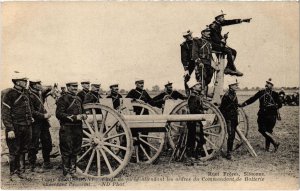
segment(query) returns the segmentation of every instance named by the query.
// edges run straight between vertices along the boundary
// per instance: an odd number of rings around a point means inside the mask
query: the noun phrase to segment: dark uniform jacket
[[[220,108],[219,108],[223,115],[226,120],[237,120],[238,114],[238,100],[236,94],[236,92],[232,90],[228,90],[224,95],[221,102]]]
[[[193,40],[195,41],[193,45],[192,54],[192,58],[193,60],[202,59],[211,60],[212,56],[212,46],[210,41],[206,39],[202,38],[198,39]]]
[[[86,94],[84,99],[83,104],[90,103],[100,103],[100,99],[102,98],[99,93],[100,92],[91,91]]]
[[[219,45],[224,42],[222,42],[223,37],[221,33],[222,31],[222,26],[232,25],[234,24],[238,24],[242,22],[242,20],[240,19],[234,19],[232,20],[225,20],[221,23],[217,21],[212,21],[214,22],[210,24],[209,27],[211,30],[211,38],[213,43],[214,43]]]
[[[87,93],[89,93],[89,90],[82,89],[82,90],[77,93],[77,95],[82,101],[83,102]]]
[[[31,125],[32,123],[32,115],[31,111],[32,107],[30,102],[28,90],[20,90],[15,87],[10,89],[9,89],[3,98],[2,103],[2,119],[7,132],[12,131],[14,131],[14,125]]]
[[[145,102],[146,103],[151,104],[149,105],[154,105],[154,103],[152,99],[149,95],[145,90],[141,90],[137,88],[135,89],[130,90],[126,97],[127,98],[129,98],[141,100]]]
[[[255,94],[255,95],[251,97],[242,104],[242,106],[245,106],[254,103],[258,98],[259,100],[259,108],[258,115],[277,115],[277,109],[278,109],[282,107],[282,104],[280,100],[279,95],[277,92],[271,90],[271,91],[264,89],[259,91]]]
[[[36,91],[32,89],[29,89],[29,93],[30,99],[32,106],[32,114],[34,119],[34,123],[39,123],[48,121],[48,120],[44,118],[44,114],[48,113],[47,112],[44,106],[45,99],[47,95],[51,90],[50,88],[42,92]],[[50,126],[48,122],[47,125],[49,125]]]
[[[172,100],[173,99],[175,100],[179,99],[183,100],[187,98],[187,97],[183,95],[177,91],[173,90],[175,91],[169,92],[165,91],[161,93],[153,98],[154,105],[157,107],[162,108],[162,106],[165,102],[164,97],[166,96],[170,96]]]
[[[192,89],[189,97],[188,100],[188,106],[191,114],[202,114],[204,113],[203,102],[203,96],[198,93],[195,92],[194,93]]]
[[[181,47],[181,61],[185,70],[189,70],[190,72],[194,70],[195,65],[192,54],[192,50],[194,45],[195,39],[194,39],[190,41],[186,41],[184,42],[180,45]]]
[[[122,98],[122,95],[118,94],[113,95],[113,94],[109,95],[108,94],[107,98],[112,98],[113,105],[114,109],[117,109],[120,105],[120,98]]]
[[[80,98],[74,94],[70,92],[67,92],[67,93],[63,95],[59,98],[57,102],[56,115],[57,119],[59,120],[61,125],[69,125],[78,124],[78,125],[82,124],[81,120],[76,120],[76,115],[84,113],[83,112],[82,103]]]

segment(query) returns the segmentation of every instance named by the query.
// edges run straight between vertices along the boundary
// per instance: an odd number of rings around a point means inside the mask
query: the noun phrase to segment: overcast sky
[[[192,30],[195,36],[199,36],[201,30],[213,21],[222,9],[227,14],[225,19],[252,18],[251,23],[244,23],[223,28],[223,33],[229,32],[228,45],[236,49],[238,53],[236,61],[237,68],[244,73],[244,77],[240,78],[240,87],[263,86],[267,78],[272,77],[276,86],[299,86],[299,2],[228,2],[224,3],[198,2],[107,2],[6,2],[2,5],[1,88],[11,86],[11,76],[14,70],[22,72],[31,78],[39,78],[46,84],[57,82],[62,86],[67,81],[79,81],[85,79],[101,83],[104,90],[112,83],[117,81],[123,89],[129,89],[134,87],[134,79],[139,78],[144,78],[146,88],[150,89],[157,84],[161,87],[168,81],[174,82],[174,87],[183,89],[183,69],[180,58],[180,45],[183,41],[182,33],[188,29]]]

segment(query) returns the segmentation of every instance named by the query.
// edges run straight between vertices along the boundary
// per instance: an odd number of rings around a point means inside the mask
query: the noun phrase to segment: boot
[[[47,162],[44,162],[43,167],[45,169],[53,169],[53,165],[49,162],[51,161]]]
[[[232,160],[232,156],[230,152],[227,152],[226,157],[227,160]]]
[[[236,74],[234,75],[239,76],[243,76],[243,73],[236,69],[235,72]]]
[[[20,157],[20,168],[19,172],[21,173],[25,173],[26,169],[25,158],[25,154],[21,154]]]
[[[278,149],[280,144],[279,142],[278,142],[274,144],[274,152],[277,152]]]
[[[264,144],[266,144],[265,148],[266,152],[270,152],[270,141],[266,139],[266,143]]]

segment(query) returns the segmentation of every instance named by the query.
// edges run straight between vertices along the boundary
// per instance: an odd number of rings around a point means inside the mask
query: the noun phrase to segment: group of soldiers
[[[236,69],[234,62],[237,54],[237,51],[227,46],[226,43],[228,37],[228,33],[222,35],[222,26],[237,24],[244,22],[250,23],[251,19],[239,19],[225,20],[225,15],[222,11],[222,14],[216,16],[214,21],[205,29],[201,31],[201,38],[194,38],[191,31],[189,30],[183,34],[185,40],[181,45],[181,59],[184,70],[184,79],[186,88],[190,88],[188,99],[188,104],[190,113],[203,113],[202,101],[205,97],[209,97],[208,90],[208,85],[211,81],[214,71],[218,69],[215,67],[212,54],[215,53],[220,55],[227,56],[227,64],[224,70],[224,74],[229,76],[228,90],[222,98],[219,108],[226,120],[228,137],[227,140],[227,148],[226,159],[232,160],[232,153],[236,130],[238,123],[238,108],[246,106],[253,103],[258,99],[260,104],[259,109],[257,123],[258,121],[258,130],[265,138],[265,147],[266,151],[270,151],[270,143],[274,146],[275,153],[279,146],[279,142],[277,142],[272,134],[277,119],[280,120],[279,110],[282,106],[278,93],[272,90],[274,85],[271,79],[266,80],[265,89],[260,91],[250,98],[241,104],[238,103],[236,92],[238,88],[238,80],[232,76],[240,77],[244,74]],[[193,160],[198,158],[201,151],[205,146],[205,142],[202,123],[199,121],[197,126],[194,121],[193,123],[187,123],[188,133],[188,139],[186,152],[187,156],[187,164],[193,164]],[[196,128],[199,127],[199,138],[198,143],[195,142],[196,138]],[[195,73],[195,79],[190,79],[193,72]]]
[[[12,180],[19,178],[23,179],[25,170],[25,153],[28,153],[31,171],[36,172],[41,171],[36,167],[37,153],[41,141],[44,164],[43,169],[51,169],[50,156],[52,145],[49,129],[50,125],[48,119],[52,116],[44,107],[45,100],[52,88],[43,89],[40,80],[29,80],[29,89],[26,88],[28,79],[22,76],[12,78],[14,86],[8,90],[2,100],[2,119],[5,127],[6,139],[9,150],[10,168],[10,176]],[[191,114],[199,114],[204,113],[203,100],[207,95],[208,89],[214,70],[212,63],[212,51],[227,55],[227,64],[224,73],[235,76],[243,76],[241,72],[236,69],[234,62],[237,52],[226,45],[227,33],[223,36],[221,32],[223,26],[245,22],[250,22],[251,19],[243,19],[225,20],[223,14],[216,16],[214,22],[201,32],[201,38],[193,38],[190,30],[183,35],[185,42],[181,44],[181,60],[185,71],[184,78],[187,96],[172,89],[172,82],[165,83],[165,90],[160,94],[152,98],[144,88],[144,80],[135,80],[136,88],[130,90],[126,97],[135,100],[139,100],[152,106],[163,108],[166,99],[187,99],[189,108]],[[91,83],[87,80],[81,82],[82,90],[78,92],[78,82],[68,82],[65,89],[57,101],[56,116],[60,123],[59,138],[59,144],[62,160],[63,176],[68,177],[76,177],[76,161],[81,149],[83,134],[82,120],[87,119],[87,115],[83,108],[83,104],[90,103],[99,103],[101,98],[100,91],[101,83]],[[271,142],[277,151],[279,144],[272,135],[281,104],[278,93],[272,90],[273,84],[271,79],[267,80],[265,88],[241,104],[239,104],[236,94],[238,83],[236,79],[229,83],[229,89],[222,98],[220,109],[226,121],[228,134],[226,158],[230,160],[238,121],[238,107],[245,107],[259,99],[260,105],[258,115],[258,121],[259,132],[266,138],[266,150],[269,151]],[[199,153],[203,151],[206,143],[205,141],[202,122],[187,122],[188,134],[186,153],[188,164],[192,164],[194,159],[199,157]],[[111,94],[106,97],[112,99],[113,106],[116,110],[120,105],[120,96],[118,84],[111,84],[110,89]],[[196,128],[200,128],[199,135],[200,139],[196,141]],[[139,108],[133,108],[136,114],[140,114]],[[196,78],[190,78],[194,70]],[[133,137],[138,133],[132,130]],[[148,146],[144,144],[146,151]]]

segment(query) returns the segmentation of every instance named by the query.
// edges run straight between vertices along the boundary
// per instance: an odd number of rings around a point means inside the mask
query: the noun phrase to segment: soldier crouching
[[[2,101],[2,118],[5,128],[5,132],[6,140],[9,151],[10,176],[10,180],[13,181],[17,179],[24,179],[25,177],[21,174],[25,172],[25,155],[28,151],[29,146],[31,142],[32,126],[31,104],[30,103],[28,92],[26,88],[28,78],[17,76],[12,79],[14,87],[8,90]],[[23,168],[21,170],[20,162],[24,163],[23,164]]]
[[[67,88],[67,91],[65,95],[61,96],[57,102],[56,116],[59,121],[61,125],[59,133],[59,144],[62,157],[63,175],[67,178],[72,177],[76,177],[76,166],[77,156],[81,150],[82,138],[83,134],[82,127],[82,120],[87,118],[83,112],[82,103],[80,98],[76,94],[78,87],[77,82],[71,82],[66,84]]]

